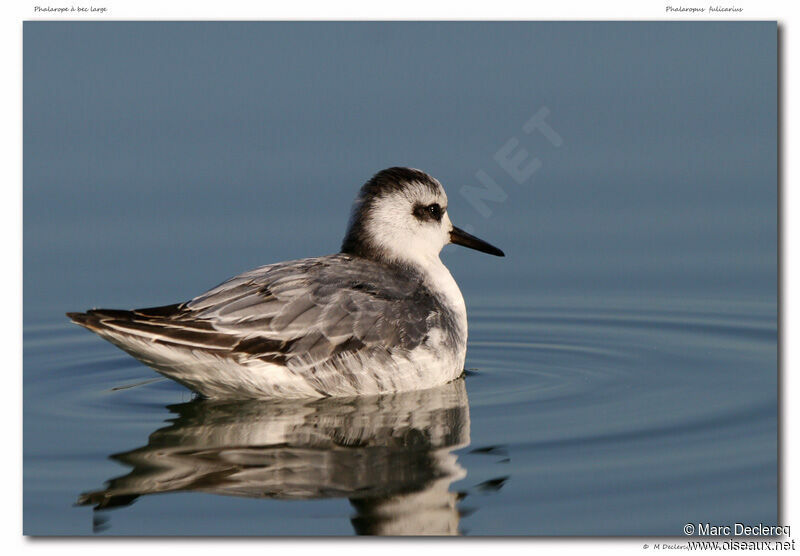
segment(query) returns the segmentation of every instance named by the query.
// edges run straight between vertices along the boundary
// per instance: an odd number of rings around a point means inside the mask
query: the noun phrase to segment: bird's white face
[[[411,182],[401,189],[389,192],[375,199],[369,208],[365,221],[365,230],[373,244],[380,248],[386,256],[399,262],[425,266],[437,261],[440,251],[450,240],[453,226],[447,213],[447,197],[443,189],[439,184],[438,191],[432,191],[430,186]]]
[[[452,225],[447,209],[448,201],[443,187],[438,181],[421,171],[409,168],[394,167],[383,170],[377,174],[363,186],[355,203],[345,238],[342,244],[342,252],[353,254],[375,260],[399,263],[424,268],[430,274],[434,270],[447,272],[439,259],[440,250],[448,243],[454,243],[497,256],[502,256],[504,252]]]

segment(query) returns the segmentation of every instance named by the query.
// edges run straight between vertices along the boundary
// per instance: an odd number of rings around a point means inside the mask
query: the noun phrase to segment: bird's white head
[[[502,251],[454,226],[449,218],[447,196],[441,184],[434,178],[419,170],[409,168],[395,167],[383,170],[375,175],[362,187],[354,205],[346,236],[342,245],[342,252],[353,254],[371,259],[415,266],[425,268],[439,261],[439,253],[447,243],[456,243],[498,256],[503,256]]]

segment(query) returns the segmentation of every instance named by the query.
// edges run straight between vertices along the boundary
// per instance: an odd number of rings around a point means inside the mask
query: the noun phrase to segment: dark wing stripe
[[[171,305],[137,309],[132,312],[138,316],[152,318],[168,318],[173,317],[181,311],[183,304],[175,304]]]
[[[233,348],[234,351],[254,355],[270,353],[282,353],[290,349],[295,340],[288,341],[277,340],[267,338],[260,336],[245,339],[238,342]]]
[[[331,354],[332,356],[341,355],[352,352],[358,351],[362,349],[366,346],[363,342],[356,338],[351,337],[344,342],[336,346]]]
[[[186,344],[194,345],[210,349],[223,349],[230,350],[235,343],[235,338],[229,335],[211,331],[172,327],[166,327],[161,323],[149,323],[129,320],[109,319],[101,322],[105,327],[140,336],[144,335],[149,336],[152,341],[185,345]]]

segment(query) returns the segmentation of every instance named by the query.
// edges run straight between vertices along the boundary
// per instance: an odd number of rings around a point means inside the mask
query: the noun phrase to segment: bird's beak
[[[450,239],[451,243],[460,245],[493,255],[503,257],[505,256],[503,251],[480,239],[454,226],[450,233]]]

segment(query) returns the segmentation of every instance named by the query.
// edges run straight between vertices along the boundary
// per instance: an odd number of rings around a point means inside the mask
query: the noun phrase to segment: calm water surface
[[[68,534],[403,534],[672,534],[698,514],[714,522],[775,522],[777,516],[775,305],[760,303],[713,303],[700,300],[669,300],[631,307],[616,299],[487,299],[471,303],[471,338],[467,377],[437,389],[376,398],[298,402],[223,403],[200,400],[99,339],[55,316],[26,326],[26,530]]]
[[[424,533],[483,535],[681,535],[685,522],[776,524],[778,518],[777,395],[777,31],[775,23],[91,23],[33,23],[24,26],[24,532],[43,535],[326,535]],[[453,222],[506,251],[504,260],[449,246],[442,256],[465,294],[470,326],[466,377],[436,390],[353,400],[226,403],[203,402],[96,336],[69,323],[63,313],[92,307],[133,308],[181,302],[242,271],[267,263],[336,252],[356,190],[375,171],[395,164],[419,167],[443,181]],[[542,163],[534,176],[519,184],[496,161],[509,143]],[[505,194],[476,205],[460,188],[479,185],[478,171],[491,175]],[[543,107],[562,142],[558,148],[541,133],[525,133],[524,124]]]

